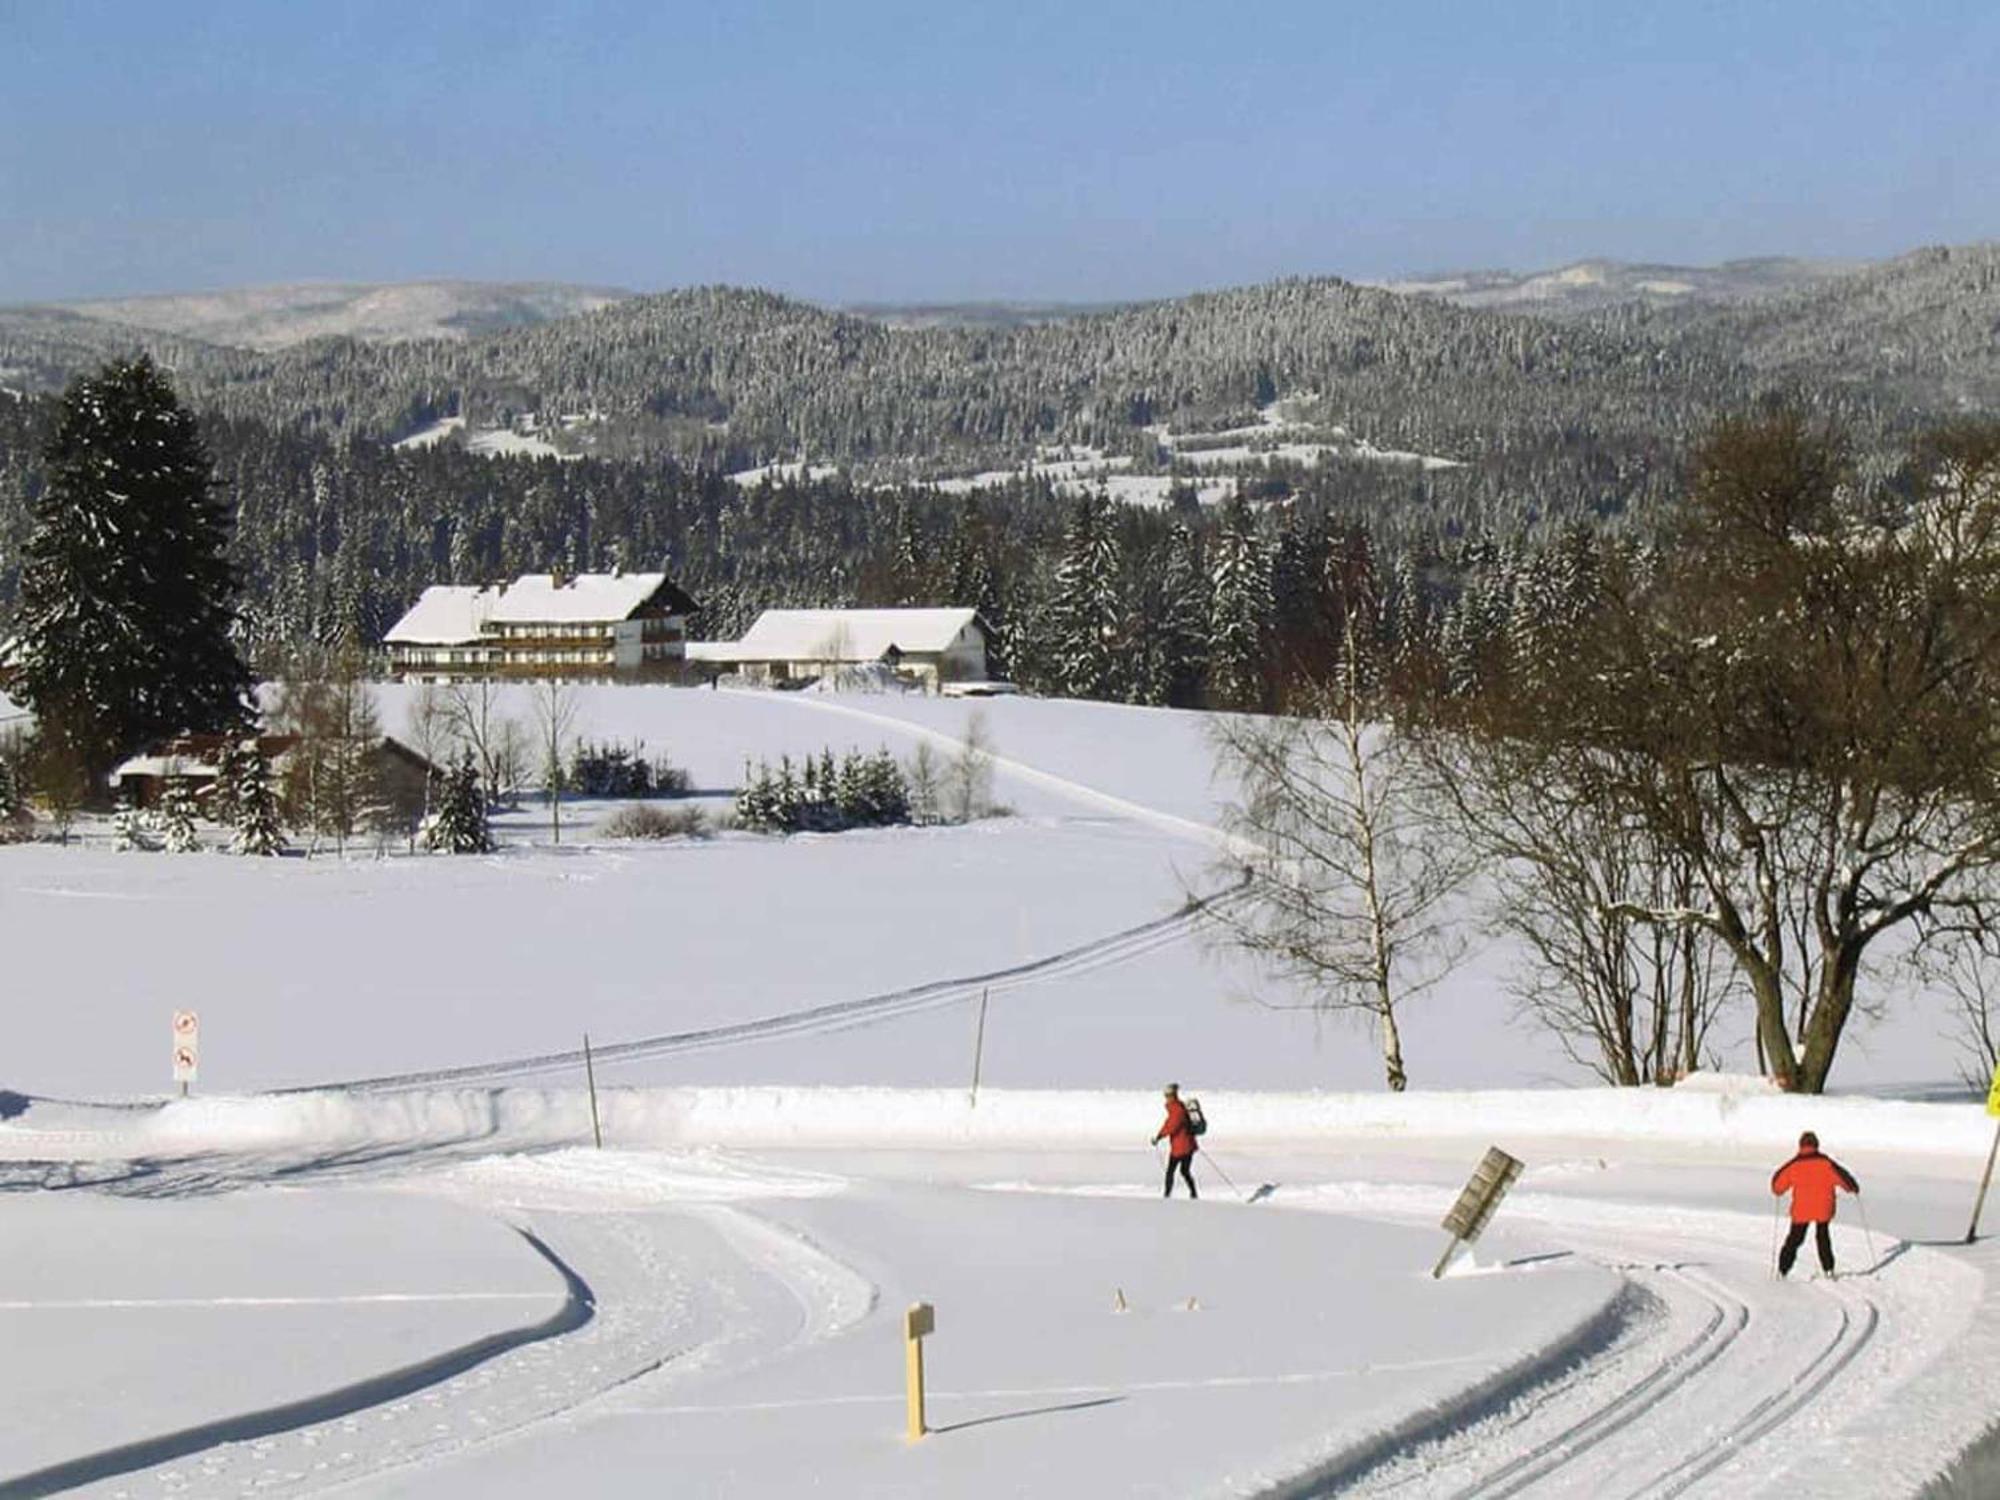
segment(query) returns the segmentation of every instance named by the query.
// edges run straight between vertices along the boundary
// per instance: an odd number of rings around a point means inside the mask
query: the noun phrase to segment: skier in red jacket
[[[1830,1276],[1836,1271],[1830,1233],[1837,1191],[1860,1193],[1857,1180],[1833,1159],[1820,1153],[1817,1135],[1810,1130],[1801,1134],[1798,1153],[1774,1174],[1770,1185],[1774,1196],[1791,1192],[1791,1225],[1779,1255],[1778,1275],[1788,1276],[1810,1225],[1815,1231],[1816,1247],[1821,1269]]]
[[[1186,1184],[1190,1199],[1198,1199],[1198,1193],[1191,1171],[1191,1162],[1197,1146],[1188,1111],[1180,1099],[1177,1084],[1168,1084],[1164,1091],[1166,1113],[1164,1121],[1152,1139],[1154,1145],[1164,1138],[1168,1140],[1170,1149],[1165,1172],[1163,1197],[1171,1198],[1174,1186],[1174,1175],[1177,1168]]]

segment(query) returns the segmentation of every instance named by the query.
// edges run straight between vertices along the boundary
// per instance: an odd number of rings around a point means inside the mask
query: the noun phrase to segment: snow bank
[[[1446,1139],[1517,1147],[1548,1140],[1704,1151],[1741,1147],[1765,1157],[1811,1127],[1840,1152],[1865,1148],[1921,1156],[1983,1158],[1993,1123],[1978,1105],[1699,1090],[1601,1089],[1384,1094],[1202,1092],[1214,1128],[1206,1145],[1233,1150],[1341,1148]],[[610,1089],[601,1098],[605,1138],[622,1147],[1119,1150],[1145,1143],[1158,1123],[1160,1098],[1152,1092],[984,1090],[974,1105],[964,1089],[749,1087]],[[395,1142],[411,1150],[484,1141],[500,1152],[574,1144],[590,1136],[588,1101],[582,1090],[463,1089],[384,1094],[328,1092],[177,1101],[151,1110],[31,1107],[0,1129],[0,1159],[94,1158]]]

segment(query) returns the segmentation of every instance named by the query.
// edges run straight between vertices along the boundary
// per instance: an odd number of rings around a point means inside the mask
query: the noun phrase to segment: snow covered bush
[[[637,802],[621,808],[600,826],[602,837],[613,839],[644,839],[655,840],[676,837],[708,838],[712,832],[707,817],[699,807],[665,809]]]
[[[574,750],[566,781],[569,791],[585,797],[628,798],[686,795],[691,785],[687,772],[673,765],[666,757],[646,758],[643,743],[629,749],[616,741],[597,745],[581,741]]]

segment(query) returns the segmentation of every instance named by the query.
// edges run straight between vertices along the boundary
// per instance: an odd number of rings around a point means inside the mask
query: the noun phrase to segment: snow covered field
[[[1850,1096],[1804,1102],[1744,1081],[1666,1091],[1595,1090],[1549,1041],[1510,1022],[1502,953],[1490,950],[1408,1017],[1412,1094],[1385,1096],[1367,1034],[1315,1018],[1197,940],[1184,898],[1214,888],[1215,800],[1201,716],[1087,704],[600,688],[584,692],[578,732],[667,753],[704,789],[734,786],[746,758],[949,742],[985,713],[1013,815],[965,827],[637,845],[600,840],[583,805],[551,848],[533,806],[510,816],[496,856],[256,860],[38,847],[0,849],[0,949],[9,1004],[0,1104],[0,1387],[16,1420],[0,1438],[0,1493],[530,1495],[560,1484],[591,1493],[1620,1495],[1916,1494],[2000,1412],[2000,1316],[1990,1244],[1961,1245],[1991,1122],[1975,1103],[1934,1103],[1957,1073],[1938,1013],[1918,999],[1858,1041],[1836,1078]],[[1863,1182],[1838,1224],[1843,1280],[1773,1282],[1768,1174],[1806,1124]],[[1475,1254],[1434,1282],[1441,1214],[1487,1144],[1523,1157],[1529,1170]],[[1172,1077],[1201,1095],[1212,1119],[1200,1205],[1158,1203],[1158,1084]],[[900,1314],[915,1299],[935,1302],[930,1439],[902,1441]],[[200,1010],[203,1066],[195,1099],[165,1103],[168,1013]],[[595,1152],[577,1048],[590,1030],[608,1150]],[[408,693],[383,689],[384,727],[400,728]]]

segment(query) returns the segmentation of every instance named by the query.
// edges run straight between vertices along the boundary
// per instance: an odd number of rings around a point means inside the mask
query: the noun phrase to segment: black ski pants
[[[1192,1154],[1181,1157],[1168,1157],[1164,1181],[1164,1196],[1170,1199],[1173,1193],[1175,1172],[1177,1167],[1186,1185],[1190,1199],[1198,1199],[1198,1192],[1191,1172]]]
[[[1780,1250],[1778,1268],[1780,1276],[1788,1275],[1796,1259],[1809,1227],[1816,1231],[1816,1248],[1820,1266],[1824,1272],[1832,1273],[1836,1267],[1831,1241],[1829,1220],[1809,1224],[1805,1222],[1793,1222]]]

